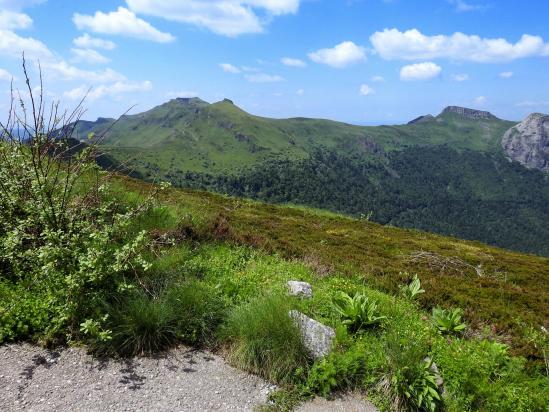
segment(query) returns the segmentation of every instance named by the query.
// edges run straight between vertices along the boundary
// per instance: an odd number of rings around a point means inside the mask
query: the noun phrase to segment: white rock
[[[289,290],[289,294],[292,296],[297,296],[305,298],[312,298],[312,288],[310,284],[306,282],[298,281],[288,281],[287,283]]]
[[[290,317],[295,321],[299,328],[301,333],[304,345],[307,349],[312,357],[316,359],[324,356],[331,352],[333,340],[335,336],[335,331],[330,327],[324,325],[296,310],[293,310],[289,312]]]

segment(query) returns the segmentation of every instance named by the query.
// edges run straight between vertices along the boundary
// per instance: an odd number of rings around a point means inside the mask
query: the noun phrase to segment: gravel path
[[[73,348],[50,351],[30,345],[0,345],[0,411],[110,411],[175,411],[250,410],[266,401],[268,393],[273,389],[271,385],[257,377],[244,373],[229,366],[219,357],[210,353],[181,347],[154,358],[139,358],[123,361],[93,359],[84,349]]]

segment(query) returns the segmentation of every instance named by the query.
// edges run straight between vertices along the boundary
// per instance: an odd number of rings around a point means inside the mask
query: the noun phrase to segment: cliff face
[[[449,106],[444,109],[442,113],[452,113],[457,114],[465,118],[477,120],[475,119],[498,119],[494,115],[487,111],[476,110],[457,106]]]
[[[545,172],[549,172],[549,116],[539,113],[535,113],[529,115],[525,120],[508,130],[503,137],[502,142],[502,146],[507,156],[511,159],[519,162],[528,168],[537,169],[541,170]]]

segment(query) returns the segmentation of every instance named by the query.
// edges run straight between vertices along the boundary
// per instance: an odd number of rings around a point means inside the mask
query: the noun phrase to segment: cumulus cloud
[[[461,74],[452,74],[451,77],[452,80],[457,82],[461,82],[466,81],[470,79],[469,75],[464,73],[459,73]]]
[[[270,19],[265,17],[296,13],[299,7],[300,0],[191,0],[182,1],[161,0],[126,0],[128,7],[136,13],[163,18],[167,20],[190,24],[207,29],[217,34],[233,37],[247,33],[259,33],[264,30],[264,26]],[[266,15],[258,14],[258,12]]]
[[[440,66],[432,62],[423,62],[402,67],[400,71],[400,76],[401,80],[407,81],[422,80],[428,80],[439,76],[442,70]]]
[[[458,32],[449,36],[443,35],[428,36],[415,29],[402,32],[394,28],[375,33],[369,38],[375,50],[382,58],[389,60],[397,59],[409,60],[445,58],[456,60],[483,63],[490,63],[505,62],[535,56],[549,56],[549,44],[544,42],[542,37],[525,34],[514,44],[502,38],[482,38],[476,35],[468,35]]]
[[[91,88],[87,85],[83,85],[68,91],[63,94],[64,97],[73,100],[79,100],[85,97],[90,100],[95,100],[107,96],[117,98],[126,93],[141,92],[151,91],[152,87],[152,83],[150,81],[134,82],[119,81],[112,84],[101,84],[95,87]]]
[[[511,71],[503,71],[505,72],[501,72],[499,75],[501,78],[508,79],[512,77],[513,77],[514,73]]]
[[[6,9],[4,10],[0,10],[0,27],[5,30],[27,29],[31,27],[34,21],[27,15],[23,13],[11,11]]]
[[[47,58],[52,56],[52,53],[45,44],[40,41],[30,37],[22,37],[12,31],[0,29],[0,55],[6,55],[12,57],[16,57],[20,58],[21,54],[25,51],[25,56],[33,59],[40,58]]]
[[[81,62],[93,64],[103,64],[107,63],[111,60],[95,50],[91,49],[87,49],[73,48],[71,50],[74,55],[73,61],[77,62]]]
[[[249,74],[245,75],[245,78],[249,81],[255,83],[271,83],[283,81],[285,80],[284,78],[278,75],[271,75],[263,73],[259,73],[257,74]]]
[[[149,23],[136,16],[135,13],[123,7],[119,7],[116,11],[105,13],[98,11],[93,15],[85,15],[77,13],[73,14],[73,22],[79,30],[88,30],[97,33],[116,35],[120,35],[163,43],[170,42],[176,39],[174,36],[166,32],[162,32],[154,27]]]
[[[42,65],[47,75],[53,75],[65,80],[84,80],[91,83],[104,83],[122,81],[126,81],[125,76],[109,68],[103,70],[97,71],[83,70],[69,64],[63,60],[58,61],[52,61],[44,62]]]
[[[375,90],[373,88],[366,84],[362,84],[360,87],[360,94],[364,96],[375,94]]]
[[[377,75],[375,77],[374,75],[371,79],[372,82],[377,82],[375,83],[384,82],[385,80],[385,78],[383,76]]]
[[[111,50],[115,49],[116,45],[114,42],[108,40],[97,38],[91,37],[88,33],[84,33],[83,35],[73,39],[73,44],[80,48],[90,49],[90,48],[94,49],[98,49]]]
[[[281,59],[281,61],[284,65],[292,67],[299,67],[301,68],[306,67],[306,63],[300,59],[285,57]]]
[[[296,92],[297,95],[302,96],[305,94],[305,90],[303,89],[298,89]]]
[[[12,77],[12,74],[5,70],[0,68],[0,81],[10,81],[13,79],[15,79],[13,75]]]
[[[236,74],[241,73],[241,70],[237,67],[229,63],[221,63],[219,65],[224,72]]]
[[[337,68],[343,68],[366,59],[366,52],[364,48],[357,45],[351,41],[345,41],[332,48],[327,48],[318,50],[309,54],[309,58],[316,63],[325,64]]]

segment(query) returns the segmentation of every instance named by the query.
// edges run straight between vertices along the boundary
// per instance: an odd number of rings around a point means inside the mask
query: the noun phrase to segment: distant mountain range
[[[366,215],[381,223],[432,231],[485,242],[517,250],[549,255],[549,173],[549,127],[549,116],[534,114],[519,123],[499,119],[488,112],[453,106],[447,107],[438,116],[426,115],[399,126],[357,126],[328,120],[303,118],[273,119],[255,116],[245,112],[228,99],[210,104],[198,98],[177,98],[143,113],[123,116],[118,120],[101,118],[94,122],[80,121],[76,136],[84,140],[89,132],[100,133],[109,129],[104,141],[105,149],[115,162],[131,168],[134,175],[147,180],[168,180],[176,185],[211,190],[275,202],[299,203],[359,216]]]

